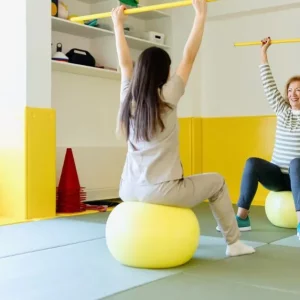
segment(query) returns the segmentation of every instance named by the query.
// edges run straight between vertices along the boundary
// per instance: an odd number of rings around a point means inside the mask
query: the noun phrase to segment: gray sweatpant
[[[228,245],[232,244],[240,238],[240,234],[232,205],[224,178],[219,173],[204,173],[183,178],[183,179],[166,182],[155,185],[147,185],[139,186],[121,181],[119,194],[121,199],[124,201],[137,201],[155,204],[192,208],[208,199],[211,210],[216,221]]]

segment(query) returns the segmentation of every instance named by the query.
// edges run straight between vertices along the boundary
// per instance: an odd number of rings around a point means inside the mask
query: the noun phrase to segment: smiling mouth
[[[291,98],[290,100],[293,102],[295,102],[299,101],[299,98]]]

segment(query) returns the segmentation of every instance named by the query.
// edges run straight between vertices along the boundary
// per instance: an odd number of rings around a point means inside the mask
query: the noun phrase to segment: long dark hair
[[[134,138],[138,141],[140,140],[149,141],[159,128],[163,131],[165,127],[161,118],[162,113],[168,108],[172,109],[171,105],[163,101],[159,93],[163,85],[167,82],[170,70],[171,60],[169,54],[161,48],[155,47],[150,47],[142,52],[135,66],[130,86],[121,108],[119,122],[127,141],[128,140],[131,126],[130,125],[133,121],[134,129]]]

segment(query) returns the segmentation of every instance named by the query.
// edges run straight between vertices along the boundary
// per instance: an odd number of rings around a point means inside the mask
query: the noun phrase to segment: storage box
[[[152,42],[160,44],[164,44],[165,36],[164,34],[152,31],[148,31],[150,32],[145,32],[143,35],[144,39],[148,40]]]

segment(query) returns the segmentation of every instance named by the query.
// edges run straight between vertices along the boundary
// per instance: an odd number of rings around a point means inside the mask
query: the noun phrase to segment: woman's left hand
[[[127,17],[124,13],[125,8],[126,10],[126,6],[122,5],[112,9],[112,18],[114,25],[115,26],[119,25],[123,25],[125,20],[126,20]]]

